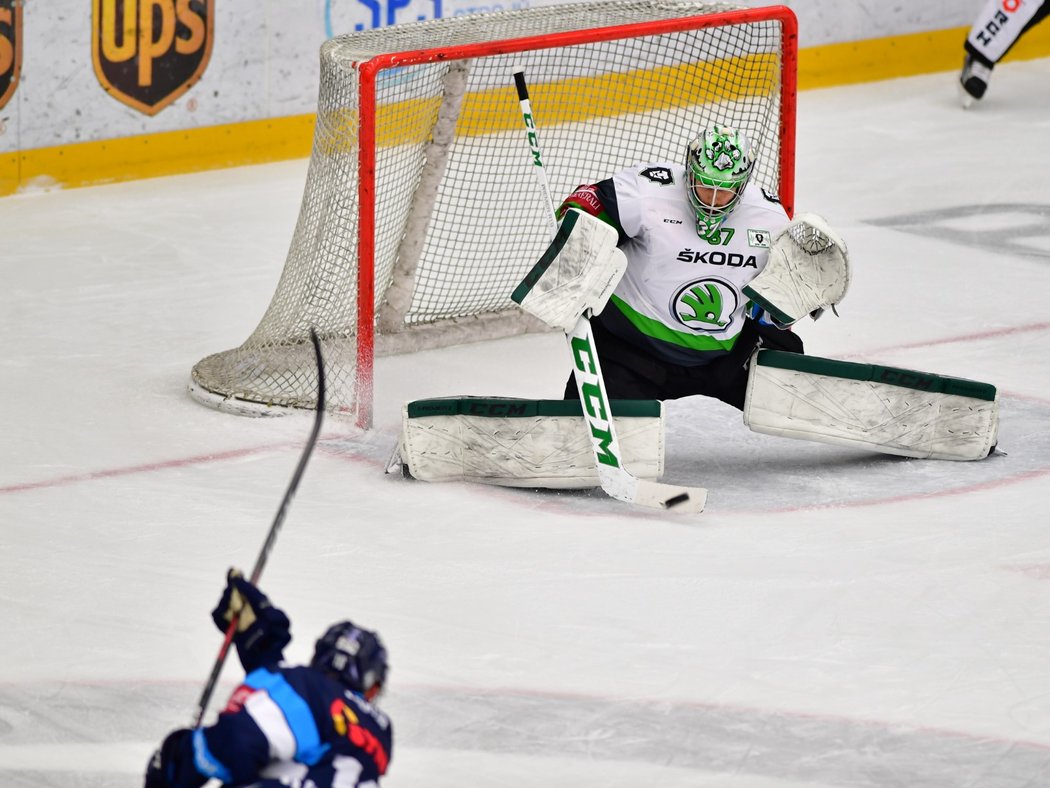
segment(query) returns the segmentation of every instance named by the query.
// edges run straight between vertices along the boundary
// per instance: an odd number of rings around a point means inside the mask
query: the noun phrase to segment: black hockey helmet
[[[371,700],[377,697],[385,681],[388,668],[387,653],[377,633],[361,628],[349,621],[343,621],[332,625],[316,642],[314,654],[310,664],[315,668],[330,673],[349,689]]]

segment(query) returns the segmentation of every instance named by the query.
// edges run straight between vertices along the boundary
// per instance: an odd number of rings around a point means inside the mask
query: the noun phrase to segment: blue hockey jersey
[[[351,692],[325,673],[310,667],[279,665],[255,669],[246,676],[213,726],[194,730],[183,742],[182,758],[192,760],[193,770],[202,777],[218,779],[226,786],[241,786],[313,788],[374,787],[387,770],[392,750],[392,726],[387,716],[361,696]]]

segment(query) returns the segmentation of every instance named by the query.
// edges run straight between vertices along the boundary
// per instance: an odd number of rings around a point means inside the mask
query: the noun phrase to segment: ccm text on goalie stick
[[[600,367],[588,314],[584,313],[566,336],[573,359],[575,376],[602,489],[613,498],[646,507],[668,509],[686,513],[701,513],[706,503],[707,492],[704,488],[684,487],[639,479],[624,468],[611,410]],[[522,66],[514,68],[513,75],[530,148],[534,174],[541,187],[552,227],[552,235],[557,232],[557,219],[550,187],[543,163],[535,121]]]

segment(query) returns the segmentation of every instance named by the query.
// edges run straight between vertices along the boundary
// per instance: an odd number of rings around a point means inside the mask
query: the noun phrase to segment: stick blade
[[[705,488],[693,487],[685,487],[665,484],[639,479],[633,504],[666,510],[679,514],[699,514],[703,512],[706,505],[708,492]]]
[[[624,469],[604,466],[598,469],[602,488],[608,495],[620,501],[654,509],[666,510],[679,514],[698,514],[703,512],[706,505],[708,491],[704,488],[673,485],[634,477]]]

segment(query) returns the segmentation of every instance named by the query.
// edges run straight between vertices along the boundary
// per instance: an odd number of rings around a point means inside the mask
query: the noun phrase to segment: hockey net
[[[349,415],[362,427],[371,426],[374,355],[515,334],[535,328],[509,299],[514,288],[544,250],[550,233],[545,202],[530,170],[533,164],[511,75],[516,65],[525,68],[548,179],[557,201],[579,184],[596,181],[636,162],[683,159],[686,142],[712,120],[734,125],[749,134],[757,164],[751,182],[780,197],[790,215],[793,198],[794,110],[797,29],[794,14],[782,5],[751,9],[731,4],[661,0],[615,0],[448,18],[337,37],[322,45],[319,99],[313,150],[298,222],[276,291],[258,327],[240,347],[208,356],[193,367],[190,392],[198,401],[233,412],[255,415],[316,408],[317,372],[308,332],[314,326],[323,342],[329,411]]]

